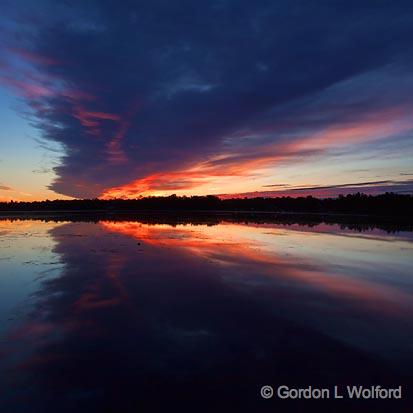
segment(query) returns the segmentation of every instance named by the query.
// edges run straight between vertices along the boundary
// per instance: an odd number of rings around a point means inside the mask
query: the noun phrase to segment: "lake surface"
[[[95,222],[0,219],[0,411],[6,413],[23,412],[137,412],[168,411],[177,406],[183,411],[233,412],[286,411],[412,411],[413,355],[413,233],[406,231],[388,233],[378,229],[356,231],[335,225],[259,224],[217,220],[196,223],[190,218],[179,223],[162,220],[99,220]],[[403,400],[299,400],[261,399],[260,390],[263,385],[298,387],[324,387],[354,385],[402,387]]]

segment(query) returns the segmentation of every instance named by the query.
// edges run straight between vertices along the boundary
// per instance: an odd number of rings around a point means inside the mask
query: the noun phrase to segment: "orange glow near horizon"
[[[300,187],[321,185],[333,185],[348,182],[349,174],[344,177],[339,164],[333,163],[329,166],[336,174],[321,174],[313,178],[309,169],[311,156],[318,156],[318,161],[329,159],[329,150],[372,141],[399,134],[413,129],[413,123],[410,108],[398,107],[367,115],[360,121],[334,125],[308,135],[296,137],[279,143],[257,143],[249,147],[243,144],[254,131],[238,132],[229,138],[226,146],[209,157],[190,162],[177,169],[162,170],[162,165],[152,167],[154,172],[125,184],[107,188],[95,183],[96,191],[101,199],[133,199],[141,196],[198,195],[240,196],[250,192],[264,196],[267,190],[263,190],[270,178],[275,184],[286,181],[288,188],[272,188],[271,191],[279,196],[289,195],[298,196],[287,191]],[[123,146],[123,140],[130,126],[130,117],[140,109],[140,103],[133,103],[127,113],[119,114],[88,110],[83,105],[76,108],[74,115],[91,136],[90,138],[101,140],[105,148],[106,159],[111,167],[128,167],[129,157]],[[40,179],[40,175],[35,175],[30,181],[19,178],[18,187],[14,183],[4,182],[3,190],[0,181],[0,202],[19,201],[36,201],[48,199],[74,199],[73,197],[61,195],[39,185],[44,184],[46,176]],[[110,122],[116,126],[112,136],[106,137],[102,135],[104,128],[103,122]],[[297,177],[293,179],[282,172],[285,165],[294,166]],[[276,134],[279,128],[274,126],[256,130],[257,134]],[[81,181],[71,182],[66,178],[66,185],[81,188],[93,185]],[[329,196],[328,190],[315,196]],[[55,179],[52,172],[48,176],[50,180]],[[14,187],[6,189],[6,185]]]
[[[33,193],[28,193],[15,190],[5,191],[0,196],[0,202],[32,202],[48,200],[70,200],[75,198],[64,195],[59,194],[47,189],[42,190],[37,190]]]
[[[181,195],[234,194],[260,190],[255,181],[259,181],[266,178],[266,169],[275,167],[280,163],[290,163],[307,154],[315,153],[324,154],[330,149],[382,139],[393,134],[398,134],[413,129],[413,121],[406,115],[412,111],[405,108],[396,108],[371,115],[359,122],[331,127],[311,135],[294,139],[288,142],[257,146],[248,151],[244,148],[237,152],[224,152],[192,165],[182,170],[175,170],[150,174],[127,184],[107,189],[99,197],[103,199],[122,198],[135,198],[139,196],[165,196],[173,194]],[[322,182],[318,182],[319,185],[337,184],[326,179]],[[296,186],[308,185],[312,182],[297,182]]]

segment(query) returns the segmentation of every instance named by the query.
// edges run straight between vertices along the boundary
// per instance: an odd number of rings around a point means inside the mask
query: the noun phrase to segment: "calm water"
[[[413,237],[411,232],[388,233],[378,230],[360,232],[342,229],[335,225],[308,226],[222,222],[216,225],[198,224],[150,224],[137,221],[45,222],[38,220],[0,220],[0,403],[0,412],[25,412],[138,412],[167,411],[177,405],[184,411],[238,412],[281,411],[412,411],[413,352]],[[323,400],[298,401],[260,398],[261,385],[285,385],[292,387],[347,385],[403,386],[403,400],[373,402],[362,400],[356,402]]]

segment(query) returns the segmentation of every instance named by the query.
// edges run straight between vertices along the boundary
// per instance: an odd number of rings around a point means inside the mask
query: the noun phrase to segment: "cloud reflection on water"
[[[377,233],[372,238],[340,233],[335,226],[326,226],[323,232],[305,231],[299,227],[292,229],[277,225],[250,226],[231,223],[216,225],[152,225],[135,222],[104,221],[99,223],[70,223],[53,228],[50,233],[56,243],[55,250],[64,265],[61,275],[44,281],[36,296],[37,304],[24,324],[11,332],[3,353],[10,359],[11,376],[8,406],[21,407],[22,412],[29,404],[34,412],[77,411],[135,411],[139,408],[167,407],[177,403],[197,401],[199,410],[216,401],[221,409],[247,411],[263,407],[257,396],[258,386],[268,383],[314,384],[365,383],[411,384],[413,315],[411,242]],[[199,406],[199,400],[205,400],[205,406]]]

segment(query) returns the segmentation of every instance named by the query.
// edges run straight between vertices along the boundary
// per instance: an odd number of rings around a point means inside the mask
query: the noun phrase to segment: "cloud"
[[[0,190],[3,191],[11,191],[14,190],[10,187],[4,185],[0,183]]]
[[[283,187],[285,188],[291,186],[288,184],[268,184],[270,185],[265,185],[262,187]]]
[[[155,189],[193,188],[208,180],[222,176],[254,174],[257,169],[281,162],[298,162],[302,159],[321,155],[331,147],[389,138],[413,129],[411,93],[413,85],[412,67],[413,7],[410,2],[386,3],[385,7],[378,7],[375,1],[332,6],[324,1],[299,2],[293,7],[289,1],[270,2],[266,1],[172,2],[107,2],[80,2],[62,3],[39,1],[35,7],[21,0],[10,6],[4,18],[8,23],[2,33],[6,46],[2,53],[4,62],[0,70],[0,81],[25,99],[31,111],[33,125],[39,129],[45,141],[58,142],[64,149],[61,164],[55,168],[56,179],[50,186],[55,192],[76,197],[91,197],[101,195],[149,193]]]
[[[304,190],[309,191],[309,190],[332,189],[338,189],[350,187],[354,188],[355,187],[359,188],[366,187],[372,187],[380,185],[394,185],[392,184],[401,185],[409,185],[413,184],[413,180],[398,181],[390,180],[383,180],[381,181],[360,182],[358,183],[349,183],[333,185],[323,186],[305,186],[297,188],[292,188],[291,191],[300,191]]]
[[[297,197],[301,196],[328,197],[333,197],[360,192],[367,194],[374,195],[386,192],[403,193],[408,193],[413,194],[413,179],[408,179],[404,180],[383,180],[377,181],[348,183],[332,185],[298,186],[283,185],[282,189],[271,191],[263,191],[249,192],[234,194],[222,194],[219,196],[223,198],[242,197],[252,198],[255,197],[280,197],[284,196]],[[277,185],[267,185],[264,187],[271,187]]]
[[[51,169],[47,167],[43,166],[42,166],[37,169],[33,170],[32,171],[33,174],[49,174],[51,171]]]

